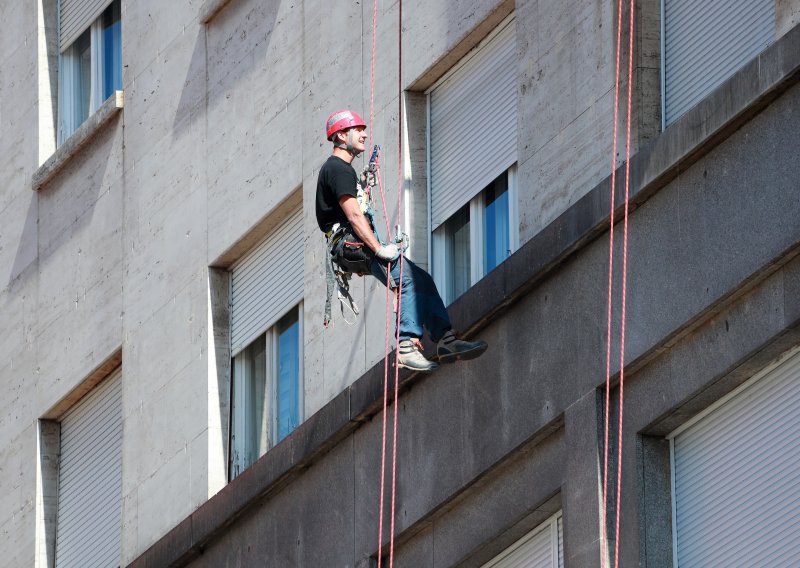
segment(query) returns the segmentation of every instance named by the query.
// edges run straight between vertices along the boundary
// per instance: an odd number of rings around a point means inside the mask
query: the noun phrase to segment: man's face
[[[346,144],[349,138],[354,150],[359,153],[364,152],[367,138],[366,129],[365,127],[359,126],[351,129],[347,132],[343,133],[344,143]]]

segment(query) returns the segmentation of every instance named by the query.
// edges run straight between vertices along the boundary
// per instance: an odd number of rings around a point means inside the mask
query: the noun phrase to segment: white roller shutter
[[[800,355],[794,355],[781,364],[761,374],[674,435],[672,439],[673,479],[673,519],[675,531],[675,565],[682,568],[715,566],[792,567],[800,565]]]
[[[114,0],[59,0],[59,49],[62,52],[72,44],[103,12]]]
[[[513,19],[468,56],[466,61],[429,92],[429,132],[430,136],[429,151],[431,206],[431,231],[436,228],[517,160],[517,58],[515,27]]]
[[[234,356],[270,327],[291,308],[303,299],[303,260],[304,240],[301,210],[297,210],[280,223],[271,234],[238,262],[232,269],[231,282],[231,338],[232,356]]]
[[[122,390],[121,373],[117,371],[93,390],[65,414],[60,423],[61,431],[55,564],[56,568],[102,568],[120,565],[121,542]]]
[[[483,568],[563,568],[563,546],[562,515],[558,514],[539,526],[508,548],[495,558],[483,566]]]
[[[664,122],[667,126],[682,115],[761,51],[775,38],[775,0],[663,0],[663,55]]]

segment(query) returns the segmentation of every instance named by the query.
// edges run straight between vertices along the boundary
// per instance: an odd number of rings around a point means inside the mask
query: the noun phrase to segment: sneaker
[[[476,358],[483,354],[489,346],[485,341],[466,341],[458,339],[451,331],[447,331],[437,344],[437,353],[440,363],[451,363],[457,360],[467,360]]]
[[[440,365],[436,362],[426,359],[421,353],[415,344],[410,340],[404,340],[400,342],[398,362],[399,367],[410,369],[414,371],[428,372],[436,370]]]

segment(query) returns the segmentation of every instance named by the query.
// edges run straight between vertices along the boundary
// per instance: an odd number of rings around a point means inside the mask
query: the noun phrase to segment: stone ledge
[[[86,145],[124,106],[124,96],[123,91],[115,91],[98,109],[95,113],[90,116],[37,170],[32,177],[32,189],[35,191],[40,189],[46,184],[75,156],[83,149]]]
[[[200,22],[206,26],[231,0],[206,0],[202,5],[200,9]]]
[[[379,413],[382,408],[383,361],[380,361],[275,447],[132,562],[129,566],[182,566],[202,552],[204,547],[261,499],[277,493],[363,423]],[[635,209],[760,112],[785,91],[800,81],[800,27],[795,27],[718,88],[631,159],[631,208]],[[499,316],[564,262],[608,230],[610,187],[610,175],[448,308],[455,326],[474,333]],[[425,377],[404,372],[400,375],[401,393]],[[623,197],[618,193],[617,207],[623,207]]]

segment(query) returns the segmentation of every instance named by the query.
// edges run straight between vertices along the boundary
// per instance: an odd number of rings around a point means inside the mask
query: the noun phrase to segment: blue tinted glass
[[[509,236],[509,216],[507,182],[507,176],[505,172],[491,184],[484,192],[484,229],[485,233],[484,250],[484,269],[487,274],[510,255]]]
[[[276,442],[282,439],[292,431],[299,423],[299,324],[297,316],[297,310],[293,310],[277,324],[278,340],[278,375],[276,383],[277,392],[276,397],[277,437]]]
[[[102,99],[105,100],[117,90],[121,90],[122,86],[121,38],[120,0],[115,0],[105,11],[102,16],[103,22],[103,88]]]

